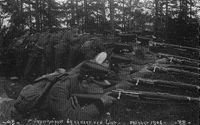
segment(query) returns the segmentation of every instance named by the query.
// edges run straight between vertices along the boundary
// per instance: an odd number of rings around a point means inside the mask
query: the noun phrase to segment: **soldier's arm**
[[[66,81],[60,81],[53,86],[49,94],[48,99],[48,104],[51,111],[56,117],[63,120],[67,120],[68,118],[74,120],[91,120],[95,118],[100,114],[99,110],[101,110],[97,107],[101,107],[99,102],[98,102],[94,104],[89,105],[83,108],[80,107],[76,108],[73,107],[69,98],[70,98],[69,87],[69,79],[64,80]],[[68,83],[63,83],[66,82]]]

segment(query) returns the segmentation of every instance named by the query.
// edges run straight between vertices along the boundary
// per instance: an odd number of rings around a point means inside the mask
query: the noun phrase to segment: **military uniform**
[[[51,89],[48,95],[44,104],[41,108],[46,111],[47,111],[51,118],[59,119],[64,120],[70,119],[73,120],[92,120],[97,119],[100,114],[101,108],[103,107],[103,103],[100,100],[93,103],[89,105],[82,107],[78,106],[74,107],[73,105],[72,98],[72,94],[80,92],[79,85],[78,75],[77,74],[75,75],[71,75],[64,78],[56,83]]]

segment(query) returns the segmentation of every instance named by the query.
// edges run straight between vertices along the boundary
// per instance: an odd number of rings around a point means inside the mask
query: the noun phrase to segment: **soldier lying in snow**
[[[96,60],[90,61],[86,61],[81,64],[74,69],[69,72],[58,74],[60,73],[55,73],[56,77],[50,80],[38,79],[39,81],[30,87],[25,87],[22,91],[15,104],[16,111],[14,111],[14,116],[22,116],[20,117],[15,117],[16,120],[21,120],[25,118],[33,118],[38,115],[40,115],[37,119],[50,119],[52,118],[64,120],[70,119],[75,120],[94,120],[100,118],[102,111],[113,103],[116,99],[110,96],[106,92],[105,94],[103,89],[114,85],[113,89],[126,88],[126,89],[130,88],[130,84],[122,84],[122,82],[116,83],[118,84],[113,85],[108,82],[101,82],[105,80],[109,80],[109,78],[113,78],[114,73],[107,68],[101,65],[105,58],[97,57]],[[73,96],[74,93],[87,93],[102,94],[99,100],[94,101],[94,100],[89,103],[85,106],[81,107],[76,97]],[[33,94],[37,93],[35,99],[29,99],[34,98]],[[43,89],[39,88],[41,85]],[[33,100],[38,102],[31,102]],[[89,100],[82,100],[87,102]],[[52,83],[52,88],[47,85],[51,86]],[[31,96],[31,92],[33,93]],[[25,89],[30,89],[28,90]]]

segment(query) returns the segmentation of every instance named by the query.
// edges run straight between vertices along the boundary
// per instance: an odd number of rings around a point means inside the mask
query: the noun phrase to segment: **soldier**
[[[54,85],[50,91],[44,104],[41,109],[43,109],[48,112],[49,116],[49,118],[52,118],[64,120],[70,119],[75,120],[92,120],[97,119],[101,112],[103,108],[108,106],[112,104],[115,100],[116,99],[106,94],[101,97],[101,99],[96,101],[91,104],[84,107],[80,107],[79,102],[78,104],[77,98],[72,96],[73,93],[77,93],[90,92],[93,90],[102,91],[102,89],[94,84],[89,83],[85,80],[81,80],[78,75],[73,75],[75,76],[70,76],[58,82]]]
[[[95,75],[100,77],[97,78],[101,79],[102,72],[107,72],[106,69],[98,72],[100,72],[101,73],[97,73],[99,69],[92,70],[92,65],[90,68],[90,64],[85,66],[86,62],[82,64],[82,65],[79,73],[72,74],[59,80],[52,88],[49,93],[45,102],[41,109],[47,111],[51,118],[66,120],[69,118],[69,119],[76,120],[97,120],[102,113],[103,110],[109,106],[113,104],[113,102],[117,100],[115,98],[108,95],[107,93],[103,94],[104,92],[103,88],[110,86],[105,83],[101,85],[101,82],[93,82],[99,80],[89,81],[85,77],[91,70],[96,72],[92,73]],[[80,106],[78,101],[77,98],[72,95],[77,93],[87,93],[102,94],[102,95],[99,100],[92,101],[89,105],[82,107]],[[131,86],[128,84],[122,84],[120,83],[114,86],[117,88],[128,88]],[[103,74],[103,75],[107,76],[108,75],[113,76],[108,73],[107,74]],[[97,64],[97,67],[102,67],[101,66]],[[84,71],[87,70],[89,71]],[[96,76],[91,76],[94,77]]]
[[[74,120],[97,120],[102,113],[104,109],[113,104],[116,99],[108,95],[104,90],[105,87],[111,86],[111,84],[101,82],[103,78],[103,80],[108,79],[114,76],[113,72],[99,63],[94,60],[90,61],[85,61],[70,71],[65,73],[69,75],[64,75],[60,78],[56,82],[51,88],[45,97],[40,104],[35,107],[40,113],[33,114],[31,118],[33,118],[39,114],[40,114],[39,119],[56,119],[65,121],[69,119]],[[73,95],[78,93],[85,94],[83,93],[97,94],[101,95],[100,98],[93,100],[85,106],[80,106],[78,99]],[[25,112],[24,106],[20,106],[20,104],[30,106],[31,102],[29,105],[23,103],[23,97],[22,102],[16,103],[15,107],[18,112]],[[127,89],[131,86],[128,84],[117,83],[119,84],[114,85],[113,89],[125,88]],[[26,91],[27,95],[31,91]],[[100,61],[98,57],[98,62],[104,62]],[[44,84],[40,79],[41,84]],[[83,100],[87,102],[89,100]],[[32,95],[28,97],[33,97]],[[36,90],[39,90],[38,87]],[[36,89],[31,90],[34,91]]]

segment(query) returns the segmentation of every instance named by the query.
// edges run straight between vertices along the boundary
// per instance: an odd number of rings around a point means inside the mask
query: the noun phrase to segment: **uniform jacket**
[[[76,93],[80,91],[78,85],[79,84],[78,75],[70,75],[58,81],[51,89],[48,94],[44,104],[42,107],[43,109],[47,111],[50,116],[56,119],[65,120],[69,119],[74,120],[95,120],[100,114],[101,109],[103,105],[101,102],[102,101],[97,101],[92,104],[82,107],[78,107],[74,108],[70,99],[72,97],[72,93],[76,92]]]

